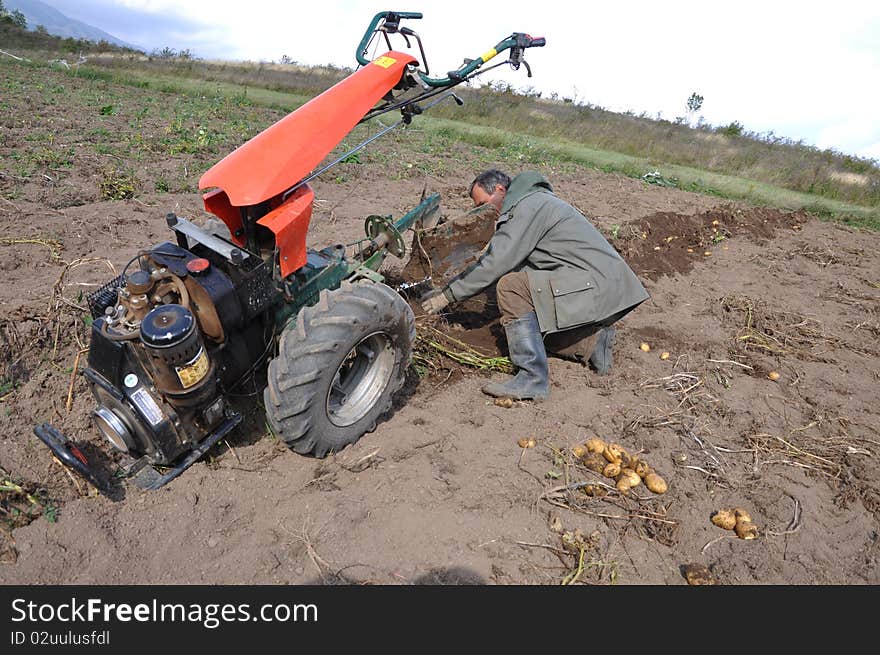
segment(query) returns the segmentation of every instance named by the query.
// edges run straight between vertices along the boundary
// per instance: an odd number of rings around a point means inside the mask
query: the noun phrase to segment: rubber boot
[[[504,383],[488,383],[481,390],[490,396],[510,398],[516,400],[532,400],[541,401],[546,399],[549,393],[548,364],[545,348],[535,312],[531,312],[510,322],[505,327],[510,359],[518,370],[513,378]]]
[[[612,350],[615,333],[616,331],[614,327],[605,327],[598,334],[598,338],[589,360],[599,375],[609,375],[613,365]]]
[[[564,359],[575,361],[587,366],[590,357],[594,350],[601,330],[591,325],[546,335],[544,340],[546,352],[551,355]]]

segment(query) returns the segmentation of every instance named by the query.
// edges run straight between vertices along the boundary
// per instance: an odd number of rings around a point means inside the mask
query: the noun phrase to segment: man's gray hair
[[[512,179],[502,171],[495,169],[490,169],[481,173],[473,180],[468,189],[468,195],[471,196],[475,186],[478,185],[487,193],[491,195],[494,191],[496,185],[500,185],[507,189],[509,188]]]

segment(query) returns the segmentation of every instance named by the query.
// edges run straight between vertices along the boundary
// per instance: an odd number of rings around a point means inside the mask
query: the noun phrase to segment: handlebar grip
[[[530,43],[525,47],[542,47],[546,45],[546,39],[543,37],[538,37],[532,39]]]
[[[419,19],[423,18],[423,14],[419,12],[387,12],[389,13],[393,13],[400,18],[411,19]]]

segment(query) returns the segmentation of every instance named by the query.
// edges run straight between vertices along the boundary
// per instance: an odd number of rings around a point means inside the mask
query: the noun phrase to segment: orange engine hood
[[[199,189],[215,187],[223,190],[234,208],[259,204],[283,192],[308,175],[330,153],[377,102],[399,82],[406,65],[416,61],[411,55],[390,51],[349,76],[251,139],[216,164],[200,178]]]

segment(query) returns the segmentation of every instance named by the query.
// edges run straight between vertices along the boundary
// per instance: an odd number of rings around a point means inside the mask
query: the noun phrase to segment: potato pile
[[[754,524],[751,517],[747,511],[741,508],[734,509],[722,509],[715,512],[711,517],[712,524],[727,530],[734,530],[739,538],[746,540],[751,540],[757,538],[758,534],[757,528]]]
[[[606,442],[598,438],[593,438],[581,445],[574,446],[571,450],[573,454],[588,468],[616,481],[616,488],[620,493],[625,494],[631,489],[643,482],[650,491],[656,494],[664,494],[668,488],[667,484],[663,478],[653,471],[649,465],[637,455],[631,455],[620,445]]]

